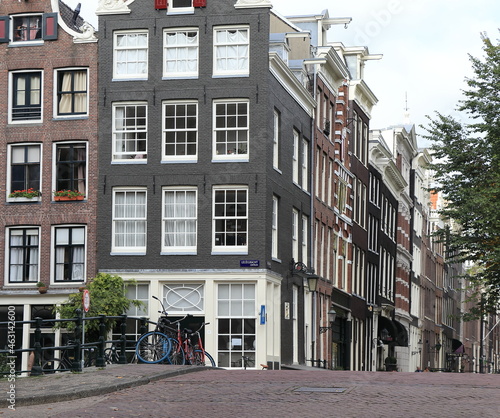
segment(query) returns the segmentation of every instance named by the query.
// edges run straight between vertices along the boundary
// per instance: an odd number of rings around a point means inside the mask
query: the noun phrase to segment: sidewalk
[[[179,366],[156,364],[129,364],[121,365],[115,364],[100,368],[92,367],[86,368],[80,373],[65,372],[61,373],[34,377],[18,377],[14,382],[10,382],[6,379],[0,379],[0,392],[5,394],[11,389],[11,385],[15,383],[15,407],[65,401],[110,393],[122,389],[144,385],[157,380],[188,373],[207,370],[207,367],[195,366]],[[6,396],[1,396],[0,401],[0,408],[7,408],[9,404]]]

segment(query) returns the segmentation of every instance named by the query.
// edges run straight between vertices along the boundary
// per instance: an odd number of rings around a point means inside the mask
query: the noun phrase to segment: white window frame
[[[5,281],[4,286],[25,286],[31,284],[36,284],[40,279],[40,250],[42,246],[41,237],[41,231],[39,226],[33,226],[17,225],[19,226],[7,227],[5,230],[5,246],[6,250],[5,255]],[[37,263],[37,270],[36,277],[29,281],[21,281],[17,282],[11,281],[10,271],[11,263],[11,254],[10,231],[14,230],[36,230],[38,238]]]
[[[222,100],[214,100],[213,105],[213,161],[233,161],[248,162],[250,150],[250,103],[248,99],[224,99]],[[246,126],[239,124],[239,120],[243,114],[238,114],[239,110],[236,111],[236,118],[235,126],[231,126],[231,116],[228,117],[227,110],[224,116],[225,120],[224,126],[220,127],[217,126],[220,117],[217,116],[217,109],[218,105],[223,105],[227,107],[235,104],[238,110],[241,105],[245,104],[247,109],[246,116]],[[217,135],[221,132],[225,133],[225,142],[217,143]],[[225,144],[226,153],[218,154],[218,144]],[[246,145],[246,153],[240,151],[239,145]],[[234,133],[236,139],[229,141],[230,137],[229,133]],[[229,148],[228,143],[235,142],[236,148]],[[244,138],[246,133],[246,140],[239,141],[240,136]]]
[[[123,31],[113,31],[113,80],[135,80],[139,79],[146,80],[148,79],[149,63],[149,32],[146,30],[127,30]],[[125,73],[123,74],[118,72],[118,51],[132,51],[134,50],[138,51],[142,50],[146,50],[145,70],[144,72],[130,73]],[[123,47],[118,47],[118,37],[125,35],[146,35],[146,47],[133,47],[129,46]]]
[[[272,207],[272,247],[271,245],[272,251],[272,258],[276,260],[279,259],[278,246],[278,227],[279,227],[278,223],[279,217],[278,219],[279,213],[279,197],[273,194]]]
[[[197,101],[182,101],[164,101],[162,105],[162,161],[169,162],[197,162],[198,158],[198,115],[199,109]],[[184,133],[186,136],[193,133],[193,131],[196,137],[195,144],[195,153],[192,155],[184,154],[166,155],[167,150],[166,137],[172,133],[176,136],[174,147],[180,146],[181,140],[177,140],[177,133]],[[187,116],[182,117],[177,115],[174,119],[174,123],[180,122],[184,122],[185,126],[178,128],[176,127],[172,129],[167,127],[167,111],[166,113],[167,106],[175,106],[176,113],[181,106],[195,106],[195,127],[187,127],[188,120]],[[184,142],[185,149],[187,147],[187,138]]]
[[[15,190],[11,190],[12,178],[12,152],[13,148],[18,147],[23,147],[31,146],[39,148],[39,191],[43,183],[43,144],[37,143],[16,143],[14,144],[8,144],[7,167],[7,173],[6,196],[6,201],[11,202],[30,202],[41,201],[41,196],[37,197],[29,198],[25,198],[21,197],[13,198],[8,197],[9,194]]]
[[[299,213],[298,209],[294,208],[292,210],[292,257],[296,262],[299,261]]]
[[[213,75],[226,77],[229,76],[249,76],[250,50],[250,31],[249,26],[218,26],[213,28]],[[218,57],[223,57],[227,62],[228,58],[227,51],[230,48],[237,48],[236,58],[231,57],[229,58],[238,60],[239,64],[236,69],[228,69],[227,65],[222,69],[218,68]],[[231,31],[246,32],[246,42],[239,41],[235,42],[225,41],[218,40],[218,34],[224,32],[233,32]],[[246,54],[240,57],[239,52],[246,49]],[[241,64],[241,60],[245,61],[243,66]],[[225,49],[226,53],[222,55]]]
[[[167,15],[184,14],[192,14],[194,13],[193,0],[191,0],[191,6],[189,7],[174,7],[174,1],[176,0],[169,0],[168,2],[167,11]]]
[[[68,68],[62,68],[54,70],[53,91],[53,117],[57,119],[80,118],[87,118],[89,114],[89,69],[85,67],[70,67]],[[77,112],[61,114],[59,113],[58,96],[59,77],[64,73],[68,73],[69,72],[86,72],[85,101],[85,112]],[[83,93],[75,93],[73,89],[72,91],[68,90],[68,93],[64,93],[72,96]]]
[[[281,116],[279,112],[275,108],[273,115],[273,168],[279,171],[279,158],[280,138],[280,126]]]
[[[293,145],[292,168],[292,180],[294,184],[299,185],[299,133],[298,131],[294,129],[293,132]]]
[[[191,27],[189,28],[179,28],[165,29],[163,32],[163,77],[167,79],[170,78],[197,78],[199,73],[199,29]],[[177,43],[169,46],[167,43],[168,35],[175,33],[177,39],[181,33],[193,33],[196,32],[195,43],[191,44],[188,42],[181,44]],[[167,64],[168,54],[169,51],[175,51],[176,59],[175,57],[176,66],[175,64],[176,71],[169,72]],[[188,62],[195,62],[195,69],[190,71],[187,70],[183,71],[179,71],[179,67],[180,63],[184,63],[185,68],[189,67]],[[193,50],[194,48],[196,52],[196,58],[189,57],[189,52]],[[178,38],[175,42],[179,42]]]
[[[163,285],[162,299],[166,310],[169,314],[178,313],[198,315],[204,312],[206,299],[205,294],[205,284],[196,282],[170,282]]]
[[[57,285],[65,285],[77,283],[81,283],[85,282],[86,278],[87,266],[87,226],[80,224],[61,224],[52,226],[51,235],[51,240],[52,244],[51,248],[53,252],[53,256],[51,258],[51,283]],[[57,261],[56,234],[56,229],[75,229],[77,228],[83,229],[84,238],[83,247],[83,265],[82,278],[78,280],[72,280],[56,279],[57,270],[57,266],[56,261]],[[72,263],[74,260],[74,254],[73,256]]]
[[[10,45],[21,45],[25,46],[43,44],[44,42],[43,35],[44,27],[43,29],[44,18],[43,13],[31,13],[27,14],[18,14],[10,16],[10,26],[9,30],[10,40]],[[16,28],[14,26],[14,19],[21,18],[31,18],[34,17],[39,17],[39,26],[40,36],[38,39],[28,40],[14,40]]]
[[[147,189],[144,187],[117,187],[113,189],[112,216],[112,231],[111,254],[125,254],[142,255],[146,253],[147,241]],[[126,246],[116,246],[116,239],[117,229],[116,224],[118,222],[132,222],[136,224],[142,223],[144,226],[144,245]],[[133,216],[133,215],[118,217],[116,213],[117,209],[116,197],[117,193],[136,193],[134,194],[144,193],[144,216]],[[133,205],[139,208],[141,207],[137,204]],[[138,235],[136,232],[134,235]],[[127,235],[132,235],[131,233]]]
[[[179,187],[164,187],[162,191],[162,245],[161,250],[162,254],[190,254],[195,255],[197,251],[198,213],[198,191],[196,187]],[[170,221],[174,222],[176,235],[181,234],[187,235],[186,228],[182,231],[179,230],[183,222],[190,223],[194,221],[194,245],[176,245],[168,246],[165,244],[167,229],[165,224]],[[191,215],[187,214],[186,206],[179,211],[180,200],[182,200],[182,194],[194,193],[194,208],[190,211]],[[166,217],[166,195],[169,193],[173,193],[175,197],[174,208],[175,214],[171,217]]]
[[[303,262],[307,265],[307,261],[309,256],[309,244],[308,240],[309,230],[309,217],[306,215],[302,215],[302,223],[301,227],[302,231],[302,251],[301,258]]]
[[[113,103],[112,110],[112,163],[147,163],[148,141],[148,102],[139,101],[137,102],[119,102]],[[125,125],[120,129],[117,128],[117,109],[124,107],[124,120],[127,119],[126,110],[129,107],[144,107],[145,111],[145,125],[143,126],[136,123],[133,130]],[[135,145],[135,151],[122,151],[120,152],[116,151],[118,141],[117,137],[121,134],[125,137],[131,134],[135,134],[135,139],[131,139],[125,138],[121,140],[124,144],[134,141]],[[145,151],[138,151],[137,146],[141,141],[145,141]],[[138,138],[141,134],[145,134],[145,139]],[[139,117],[135,116],[135,120],[139,119]]]
[[[249,197],[248,186],[228,186],[214,186],[213,191],[212,223],[212,254],[240,254],[244,255],[248,254],[248,250],[249,232],[248,228],[249,224]],[[216,216],[216,194],[221,191],[233,191],[237,193],[241,191],[246,191],[246,214],[243,216],[238,216],[235,212],[235,216]],[[217,222],[218,220],[228,221],[233,220],[246,222],[246,244],[244,245],[216,245],[216,237],[218,232],[216,228]],[[227,201],[224,201],[224,205],[227,205]]]
[[[301,185],[303,190],[307,192],[309,191],[309,142],[303,137],[301,144],[301,156],[302,160],[301,171]]]
[[[43,122],[44,114],[44,70],[23,70],[19,71],[9,71],[9,77],[8,100],[8,124],[38,124]],[[15,91],[14,90],[14,75],[21,74],[21,73],[30,74],[40,74],[40,117],[35,119],[17,119],[13,118],[14,109],[14,105],[13,103]]]
[[[57,173],[57,166],[58,160],[57,151],[60,146],[73,145],[85,145],[85,171],[84,188],[82,189],[74,187],[69,189],[73,190],[77,190],[84,193],[87,197],[88,189],[88,180],[89,158],[89,147],[87,141],[65,141],[63,142],[57,142],[53,144],[53,162],[52,171],[53,169],[52,178],[52,190],[58,190],[57,183],[58,178]]]
[[[258,329],[256,312],[257,312],[256,300],[257,294],[257,285],[254,283],[247,283],[219,283],[217,286],[217,334],[221,340],[226,336],[228,337],[228,348],[221,351],[217,345],[217,364],[221,364],[220,357],[221,354],[228,355],[229,359],[227,366],[223,364],[226,367],[239,367],[243,366],[242,357],[244,355],[255,361],[256,350],[258,346],[257,339]],[[241,321],[241,329],[235,332],[229,326],[229,334],[223,333],[220,327],[220,320]],[[247,328],[243,325],[245,321],[254,321],[254,333],[245,332]],[[228,291],[223,295],[222,289],[227,286]],[[241,291],[236,290],[241,287]],[[248,343],[253,340],[252,344]]]

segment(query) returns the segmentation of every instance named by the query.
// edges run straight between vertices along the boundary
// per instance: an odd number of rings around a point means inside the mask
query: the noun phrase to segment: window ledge
[[[184,160],[178,159],[180,160],[163,160],[162,159],[161,164],[176,164],[185,163],[189,164],[196,163],[199,161],[196,159],[188,159]]]
[[[109,253],[112,256],[145,256],[146,254],[145,250],[144,252],[119,252],[113,251]]]
[[[119,160],[111,161],[111,163],[112,165],[117,164],[147,164],[147,159],[129,159],[125,160]]]
[[[166,251],[162,251],[161,250],[160,255],[164,256],[179,255],[197,255],[197,251],[172,251],[170,252]]]

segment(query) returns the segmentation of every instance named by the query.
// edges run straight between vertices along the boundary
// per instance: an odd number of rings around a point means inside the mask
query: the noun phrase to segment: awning
[[[397,345],[407,347],[408,345],[408,333],[404,325],[402,324],[398,321],[394,320],[393,322],[397,331],[396,338]]]
[[[378,337],[383,343],[388,344],[395,343],[398,332],[394,323],[391,319],[379,315],[378,322]]]
[[[452,339],[452,352],[454,353],[461,354],[465,352],[465,348],[463,344],[460,340],[454,339]]]

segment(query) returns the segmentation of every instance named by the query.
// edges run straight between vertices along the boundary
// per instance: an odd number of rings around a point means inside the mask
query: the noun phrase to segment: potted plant
[[[58,191],[54,191],[54,200],[57,201],[78,200],[83,200],[85,196],[85,194],[76,190],[60,190]]]
[[[386,371],[397,371],[397,358],[392,356],[391,356],[386,357],[384,364],[385,362]]]
[[[33,189],[35,188],[28,188],[30,189],[16,190],[15,190],[8,195],[9,198],[19,198],[30,199],[41,196],[41,192],[38,190]]]
[[[36,285],[40,294],[43,294],[47,292],[47,288],[46,284],[40,281]]]

